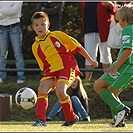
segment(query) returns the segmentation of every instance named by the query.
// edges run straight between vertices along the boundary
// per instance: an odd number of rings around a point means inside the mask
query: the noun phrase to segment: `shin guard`
[[[38,97],[36,107],[36,119],[40,119],[44,121],[45,123],[46,121],[46,112],[48,105],[48,95],[46,94],[42,94],[38,95]]]
[[[67,96],[67,99],[60,101],[61,106],[65,117],[65,120],[69,122],[74,121],[76,117],[74,111],[73,110],[72,103],[69,96],[68,98]]]

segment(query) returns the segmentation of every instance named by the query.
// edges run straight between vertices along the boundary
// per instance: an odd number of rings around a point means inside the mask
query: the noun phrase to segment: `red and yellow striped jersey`
[[[32,51],[36,59],[41,70],[42,71],[45,73],[50,72],[54,72],[63,69],[67,67],[70,67],[76,70],[78,70],[77,63],[75,58],[73,54],[79,53],[78,52],[81,47],[81,44],[75,39],[69,36],[63,32],[61,31],[52,31],[54,32],[47,31],[47,32],[43,39],[38,36],[35,39],[35,41],[32,46]]]

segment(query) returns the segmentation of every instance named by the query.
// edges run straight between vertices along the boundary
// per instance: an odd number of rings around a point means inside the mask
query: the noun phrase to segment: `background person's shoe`
[[[41,119],[37,119],[36,122],[31,126],[47,126],[46,122],[42,121]]]
[[[46,121],[51,121],[53,120],[49,117],[46,117]]]
[[[0,84],[3,83],[4,83],[4,81],[1,77],[0,79]]]
[[[87,121],[90,122],[90,116],[83,118],[82,122],[83,121]]]
[[[26,81],[24,80],[17,80],[17,83],[20,84],[24,83]]]
[[[79,118],[76,114],[76,116],[75,120],[71,122],[66,121],[60,126],[71,126],[76,123],[79,119]]]
[[[131,109],[128,107],[126,106],[122,109],[124,110],[119,111],[117,115],[116,120],[114,126],[115,127],[116,127],[122,122],[124,122],[124,120],[130,113]]]

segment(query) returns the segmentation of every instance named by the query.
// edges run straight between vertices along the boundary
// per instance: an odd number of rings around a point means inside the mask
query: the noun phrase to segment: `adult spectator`
[[[62,15],[64,4],[64,2],[55,2],[49,1],[47,2],[39,2],[37,7],[36,11],[43,11],[48,14],[50,22],[50,26],[49,30],[52,31],[57,30],[61,30],[61,25]]]
[[[73,107],[75,113],[79,116],[80,120],[87,121],[91,122],[90,121],[90,116],[88,115],[89,113],[88,101],[88,97],[86,92],[83,86],[81,78],[78,75],[75,80],[72,84],[67,91],[68,94],[71,98],[72,103]],[[63,121],[64,120],[65,120],[63,112],[61,108],[61,106],[59,100],[57,100],[57,101],[50,112],[47,117],[47,121],[55,120],[54,119],[58,114],[59,119]]]
[[[115,2],[107,1],[109,2],[80,2],[80,6],[82,13],[82,25],[84,37],[84,46],[85,48],[93,59],[96,60],[97,60],[98,49],[99,49],[100,57],[100,61],[102,64],[103,69],[105,69],[109,67],[112,62],[111,51],[112,50],[108,47],[107,46],[107,40],[109,32],[110,22],[113,21],[114,21],[114,16],[116,13],[118,9],[117,3]],[[86,81],[90,81],[92,76],[92,72],[86,72],[85,75],[85,79]],[[86,59],[85,61],[85,68],[92,68],[92,67],[88,61]]]
[[[16,61],[16,68],[18,69],[22,69],[26,66],[24,66],[24,62],[21,48],[22,44],[22,33],[21,29],[20,24],[21,11],[23,2],[21,1],[0,1],[0,67],[1,69],[5,69],[6,65],[6,60],[7,54],[6,56],[8,49],[8,44],[9,40],[10,40],[13,50],[15,59]],[[17,83],[24,83],[25,79],[24,72],[17,72]],[[5,80],[7,76],[6,72],[0,72],[0,83],[3,83]]]

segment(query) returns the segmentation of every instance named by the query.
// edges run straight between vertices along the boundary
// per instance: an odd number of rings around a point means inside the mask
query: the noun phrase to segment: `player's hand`
[[[109,74],[113,74],[119,69],[115,68],[115,66],[112,67],[108,68],[107,67],[104,71],[104,72]]]
[[[94,60],[93,60],[89,63],[94,67],[92,68],[98,67],[98,62]]]

